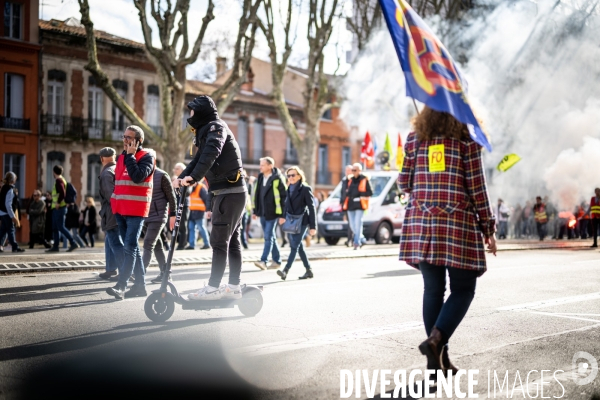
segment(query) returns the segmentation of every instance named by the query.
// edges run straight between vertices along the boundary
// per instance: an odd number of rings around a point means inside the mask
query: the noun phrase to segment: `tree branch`
[[[109,78],[102,69],[98,60],[96,42],[93,26],[89,13],[89,5],[87,0],[78,0],[80,8],[81,17],[81,22],[84,26],[86,31],[88,56],[88,62],[84,68],[90,72],[94,77],[97,83],[109,98],[125,115],[129,120],[138,125],[154,140],[160,143],[161,139],[136,113],[124,100],[118,93],[113,86]]]

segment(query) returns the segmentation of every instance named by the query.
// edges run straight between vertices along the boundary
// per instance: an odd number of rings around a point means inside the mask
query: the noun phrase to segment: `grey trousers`
[[[147,270],[151,260],[153,252],[159,265],[160,271],[164,270],[166,262],[166,255],[163,246],[162,240],[160,240],[160,234],[167,222],[157,221],[154,222],[144,222],[146,229],[143,246],[143,254],[142,259],[145,270]]]

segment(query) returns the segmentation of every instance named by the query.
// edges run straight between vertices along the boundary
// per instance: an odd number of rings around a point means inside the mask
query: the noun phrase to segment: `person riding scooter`
[[[224,121],[220,119],[214,101],[208,96],[199,96],[187,105],[190,112],[190,118],[187,120],[195,136],[194,143],[198,148],[195,156],[178,178],[173,180],[174,187],[190,186],[206,177],[209,185],[211,207],[207,206],[207,217],[212,218],[212,230],[210,238],[210,244],[213,250],[211,273],[208,285],[196,293],[188,295],[189,300],[241,299],[242,295],[240,284],[242,260],[240,236],[241,220],[245,208],[247,191],[242,171],[241,153],[233,134]],[[230,271],[228,284],[220,285],[226,266],[228,260]]]

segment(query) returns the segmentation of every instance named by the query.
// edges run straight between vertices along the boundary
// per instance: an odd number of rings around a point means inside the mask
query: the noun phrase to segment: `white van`
[[[364,175],[368,176],[373,190],[373,195],[370,199],[369,206],[363,219],[363,233],[366,239],[374,238],[377,244],[398,243],[405,212],[406,201],[405,196],[400,190],[397,184],[398,171],[363,171]],[[340,203],[341,181],[327,199],[322,202],[317,213],[319,234],[330,245],[336,245],[342,237],[347,237],[348,224]]]

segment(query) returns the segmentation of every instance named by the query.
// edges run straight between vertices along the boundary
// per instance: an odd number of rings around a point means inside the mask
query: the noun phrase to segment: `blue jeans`
[[[196,228],[198,228],[201,237],[205,246],[209,246],[209,241],[207,232],[206,227],[206,219],[204,216],[203,218],[194,220],[190,219],[188,223],[188,240],[190,247],[194,248],[196,243]]]
[[[53,238],[54,242],[53,247],[54,251],[59,249],[59,233],[63,235],[69,242],[71,246],[74,246],[75,244],[73,237],[69,231],[65,226],[65,218],[67,211],[67,206],[58,208],[52,209],[52,218]]]
[[[311,268],[306,254],[304,248],[303,244],[303,240],[308,230],[308,225],[303,225],[300,233],[296,234],[288,234],[288,238],[290,243],[290,254],[288,257],[285,269],[286,272],[290,270],[295,259],[297,252],[299,254],[304,266],[307,270]]]
[[[71,228],[71,232],[73,237],[73,240],[81,247],[86,247],[84,242],[81,237],[80,237],[78,232],[78,228]],[[85,236],[85,234],[82,235]]]
[[[118,227],[105,231],[105,247],[106,267],[106,271],[109,272],[117,270],[122,271],[123,259],[123,244]]]
[[[260,221],[262,228],[264,232],[264,246],[263,253],[260,260],[266,263],[268,260],[269,255],[272,251],[272,258],[275,263],[281,264],[281,257],[278,246],[276,238],[275,230],[277,225],[277,219],[268,220],[264,217],[260,217]]]
[[[366,240],[363,235],[363,222],[362,222],[364,214],[364,210],[352,210],[347,212],[348,216],[348,222],[350,226],[353,233],[353,245],[360,245],[361,241],[363,244]]]
[[[444,334],[446,339],[450,338],[466,314],[474,297],[478,271],[447,267],[434,265],[421,261],[418,265],[423,277],[424,283],[423,308],[423,319],[427,335],[429,336],[434,326]],[[446,270],[450,279],[450,288],[451,294],[444,303],[444,296],[446,288]]]
[[[507,221],[499,221],[498,224],[499,228],[498,231],[498,238],[506,238],[508,232]]]
[[[141,251],[140,252],[139,241],[143,225],[144,218],[136,216],[123,216],[119,214],[115,214],[119,229],[120,235],[123,241],[123,263],[117,286],[123,289],[127,288],[127,282],[133,271],[135,279],[135,285],[145,287],[145,283],[144,278],[145,274]]]
[[[15,227],[11,217],[7,214],[0,216],[1,225],[0,226],[0,239],[4,240],[4,235],[7,234],[8,236],[8,240],[11,245],[13,250],[17,249],[18,245],[15,238]],[[2,245],[1,241],[0,245]]]

